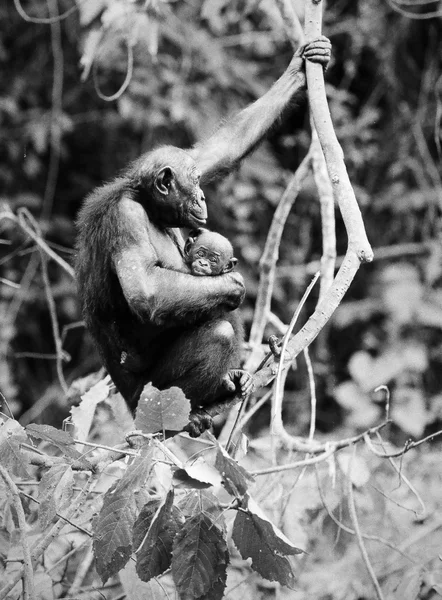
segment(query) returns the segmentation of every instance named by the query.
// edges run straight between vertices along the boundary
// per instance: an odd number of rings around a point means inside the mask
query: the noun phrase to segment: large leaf
[[[49,525],[56,515],[56,513],[62,511],[70,503],[73,493],[73,471],[69,464],[60,464],[52,467],[44,473],[40,482],[38,490],[38,495],[40,503],[39,514],[39,523],[43,529]]]
[[[234,523],[232,538],[239,551],[244,559],[251,558],[252,562],[251,567],[263,577],[271,581],[277,581],[283,585],[292,586],[295,580],[291,565],[285,556],[298,554],[304,552],[300,549],[295,547],[261,512],[252,500],[246,496],[247,508],[238,511]]]
[[[162,391],[160,391],[148,383],[144,388],[139,401],[137,409],[135,423],[136,427],[145,433],[153,433],[165,431],[180,431],[188,424],[191,407],[190,402],[185,396],[181,389],[175,387]]]
[[[20,444],[29,442],[24,429],[17,421],[10,419],[0,424],[0,464],[8,470],[14,475],[18,477],[30,477],[28,470],[29,461],[27,457],[20,449]]]
[[[223,447],[219,446],[217,452],[215,466],[222,476],[224,486],[229,493],[234,496],[243,496],[247,491],[249,482],[253,481],[253,477],[233,459],[226,452]]]
[[[214,522],[216,523],[218,527],[223,528],[224,524],[223,511],[220,505],[218,498],[210,492],[206,490],[202,490],[197,493],[195,490],[190,492],[180,499],[178,506],[181,512],[186,516],[192,517],[196,514],[201,513],[205,515]]]
[[[199,513],[187,520],[175,539],[172,562],[172,572],[175,584],[182,600],[193,600],[207,594],[217,583],[220,579],[224,579],[228,559],[227,546],[223,533],[205,514]]]
[[[75,435],[78,440],[86,441],[92,424],[97,405],[107,399],[109,395],[110,386],[103,378],[90,388],[86,393],[82,395],[80,405],[71,407],[71,419],[75,429]]]
[[[120,481],[110,488],[105,494],[101,511],[94,524],[94,551],[97,571],[104,583],[113,575],[123,568],[129,559],[132,552],[132,531],[137,513],[137,492],[144,486],[152,467],[152,452],[150,448],[146,448],[139,457],[135,458]]]
[[[164,502],[159,505],[157,501],[150,501],[144,506],[135,523],[133,533],[133,546],[137,556],[137,563],[136,570],[141,580],[147,582],[154,577],[160,575],[170,567],[172,556],[172,547],[174,538],[180,526],[180,515],[178,510],[172,506],[174,494],[172,489],[167,495]]]
[[[66,456],[76,459],[80,458],[81,454],[76,450],[74,441],[70,434],[64,431],[55,428],[49,425],[41,425],[32,423],[26,427],[26,432],[34,438],[47,442],[55,446]]]
[[[221,476],[218,470],[206,462],[206,461],[203,457],[199,457],[188,464],[185,464],[183,469],[175,471],[174,475],[178,480],[185,481],[187,480],[180,471],[185,471],[189,477],[187,481],[189,484],[192,480],[196,482],[195,489],[201,489],[210,486],[220,486],[222,482]],[[202,486],[197,484],[199,483],[204,485]]]

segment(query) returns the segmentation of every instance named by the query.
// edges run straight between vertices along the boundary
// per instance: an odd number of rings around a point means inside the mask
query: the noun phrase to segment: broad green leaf
[[[224,524],[223,512],[217,497],[207,490],[198,491],[194,490],[182,497],[178,503],[178,507],[185,516],[191,517],[201,512],[214,522],[215,522],[218,527],[223,528]]]
[[[175,387],[162,391],[158,390],[149,383],[144,388],[139,401],[136,413],[135,423],[136,427],[144,433],[153,433],[165,431],[180,431],[189,423],[190,406],[190,402],[185,396],[181,389]]]
[[[92,424],[97,405],[108,398],[110,386],[102,379],[90,388],[86,393],[81,396],[81,403],[77,406],[73,406],[70,411],[72,422],[75,428],[75,437],[82,441],[86,441]]]
[[[197,490],[206,489],[212,486],[210,483],[206,483],[196,479],[192,478],[186,471],[187,470],[177,468],[173,472],[173,484],[176,489],[190,489]]]
[[[56,513],[61,511],[69,505],[73,495],[73,481],[74,481],[72,468],[66,464],[60,464],[52,467],[44,473],[40,482],[38,490],[38,497],[40,502],[39,513],[39,523],[43,529],[47,527],[55,517]]]
[[[175,538],[172,562],[172,575],[181,600],[193,600],[207,594],[212,587],[224,576],[228,560],[227,545],[222,532],[204,513],[198,513],[186,521],[181,530]]]
[[[227,577],[227,568],[230,559],[228,549],[226,548],[223,558],[220,562],[216,569],[215,575],[216,579],[215,579],[213,584],[206,594],[202,595],[198,600],[220,600],[224,597],[224,593],[226,585]]]
[[[21,425],[15,420],[10,419],[0,423],[0,464],[17,477],[30,478],[27,468],[29,464],[29,460],[25,454],[20,449],[20,444],[29,442],[25,431]]]
[[[144,506],[135,523],[133,533],[133,544],[134,550],[137,554],[137,563],[136,570],[141,580],[146,582],[162,573],[170,567],[172,556],[172,547],[174,538],[180,526],[180,514],[177,508],[172,506],[174,494],[172,489],[167,495],[163,503],[158,506],[158,501],[150,501]]]
[[[71,435],[64,431],[55,428],[49,425],[41,425],[32,423],[26,427],[26,432],[34,438],[50,443],[55,446],[66,456],[76,459],[80,458],[81,454],[76,450],[74,441]]]
[[[152,468],[152,450],[148,447],[143,450],[141,455],[135,458],[121,479],[106,492],[100,513],[94,524],[94,551],[96,563],[96,569],[103,582],[123,568],[129,559],[132,552],[132,530],[138,511],[136,501],[138,491],[144,486]]]
[[[292,544],[261,512],[252,500],[246,496],[247,508],[237,512],[233,527],[232,538],[239,551],[244,559],[251,558],[252,562],[251,567],[263,577],[271,581],[277,581],[283,585],[292,586],[295,580],[291,565],[285,555],[295,555],[303,552]]]
[[[247,491],[248,487],[248,483],[254,480],[250,474],[233,459],[229,456],[223,447],[218,446],[215,466],[221,474],[223,480],[223,484],[227,491],[233,496],[243,496]]]
[[[185,470],[191,478],[201,482],[209,484],[213,486],[217,486],[221,485],[222,481],[221,475],[218,470],[206,462],[206,461],[203,457],[199,457],[190,464],[186,464],[184,467]]]

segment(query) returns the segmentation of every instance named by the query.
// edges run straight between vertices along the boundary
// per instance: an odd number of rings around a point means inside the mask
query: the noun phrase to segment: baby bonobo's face
[[[214,276],[223,274],[232,271],[237,261],[233,254],[233,250],[229,241],[225,238],[217,233],[204,230],[199,232],[195,237],[190,237],[186,245],[186,262],[190,268],[193,275],[208,276]]]
[[[203,244],[195,244],[189,256],[191,272],[195,275],[203,275],[207,276],[214,275],[212,276],[219,275],[233,268],[228,268],[230,261],[233,256],[227,256],[222,252],[208,247]]]

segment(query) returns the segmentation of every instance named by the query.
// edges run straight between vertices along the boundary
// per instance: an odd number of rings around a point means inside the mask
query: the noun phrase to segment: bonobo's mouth
[[[204,276],[209,275],[211,274],[210,267],[205,268],[203,267],[193,266],[192,268],[193,274],[198,275]]]
[[[192,214],[192,219],[195,223],[197,225],[205,225],[207,222],[207,218],[203,218],[196,216],[193,212]]]

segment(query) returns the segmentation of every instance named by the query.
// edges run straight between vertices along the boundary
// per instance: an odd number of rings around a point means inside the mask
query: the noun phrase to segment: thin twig
[[[272,394],[272,390],[269,390],[265,395],[260,398],[248,412],[244,414],[239,424],[239,429],[242,430],[255,413],[271,398]]]
[[[336,451],[336,447],[332,446],[323,453],[314,457],[301,460],[296,462],[278,466],[273,466],[268,468],[262,469],[256,471],[252,471],[251,474],[255,476],[264,475],[273,473],[277,473],[297,468],[311,465],[316,464],[322,462],[326,460]]]
[[[85,546],[86,546],[91,543],[91,540],[87,539],[86,540],[82,542],[82,543],[75,547],[53,564],[51,566],[47,566],[46,568],[46,572],[48,573],[56,568],[68,560],[75,554],[85,548]]]
[[[313,368],[309,353],[308,348],[305,348],[303,352],[307,367],[309,384],[311,401],[311,409],[310,424],[308,440],[311,442],[314,436],[316,420],[316,410],[317,406],[316,389]]]
[[[283,389],[281,389],[282,374],[286,367],[285,362],[285,357],[289,340],[300,313],[319,276],[319,272],[318,272],[308,286],[294,314],[282,344],[275,384],[274,389],[272,415],[272,434],[280,435],[284,430],[282,419],[282,407]],[[294,356],[290,358],[293,360]]]
[[[40,248],[51,258],[66,272],[75,280],[75,272],[73,268],[56,253],[51,249],[47,243],[28,226],[25,219],[31,220],[31,223],[35,222],[30,212],[25,208],[23,207],[17,210],[17,216],[10,212],[6,212],[0,213],[0,220],[3,218],[8,218],[20,226],[38,246]]]
[[[35,600],[34,579],[34,575],[30,550],[27,538],[27,527],[26,520],[22,504],[20,498],[20,492],[4,467],[0,464],[0,475],[9,489],[17,517],[18,525],[18,534],[22,549],[23,555],[23,566],[20,572],[20,576],[18,580],[23,576],[23,600]],[[0,599],[5,597],[6,593],[3,597],[0,590]]]
[[[355,530],[347,526],[339,520],[334,514],[332,510],[327,504],[319,479],[319,475],[317,466],[315,466],[315,472],[318,492],[322,503],[326,512],[331,519],[337,526],[338,528],[351,535],[356,535]],[[384,538],[374,535],[362,533],[361,535],[365,540],[378,542],[388,547],[397,552],[412,563],[416,564],[415,560],[404,552],[398,547]]]
[[[410,450],[419,446],[441,435],[442,435],[442,430],[440,430],[424,438],[415,442],[415,441],[410,440],[406,442],[402,450],[390,453],[386,453],[378,451],[370,440],[367,444],[371,451],[377,456],[383,458],[394,458],[402,456]]]
[[[65,395],[68,395],[69,388],[64,377],[63,370],[63,364],[64,356],[56,311],[56,307],[51,288],[49,278],[47,266],[47,258],[43,251],[40,250],[42,274],[45,292],[51,320],[52,330],[56,352],[56,369],[60,385]]]
[[[397,4],[392,0],[387,0],[390,7],[395,11],[402,15],[411,19],[420,20],[426,20],[437,17],[442,16],[442,10],[433,11],[421,14],[419,13],[414,13],[403,9]]]
[[[87,551],[86,555],[82,559],[81,563],[77,569],[73,582],[67,593],[68,597],[69,596],[75,597],[79,592],[85,578],[91,566],[94,559],[94,555],[92,546],[90,546]]]
[[[51,214],[58,176],[61,151],[61,125],[62,107],[64,64],[64,59],[62,45],[61,28],[58,10],[58,0],[47,0],[47,4],[50,16],[54,20],[50,23],[53,66],[52,103],[50,129],[50,151],[48,171],[41,214],[42,220],[47,220]]]
[[[347,476],[348,484],[348,503],[350,516],[363,561],[364,562],[375,589],[378,600],[385,600],[375,573],[370,561],[361,532],[358,519],[353,490],[353,484],[351,476],[351,473],[356,452],[356,444],[353,449],[352,457],[350,462],[349,469]]]
[[[256,303],[249,341],[253,350],[246,364],[246,370],[252,370],[257,359],[257,348],[260,346],[270,310],[271,300],[273,290],[280,243],[285,224],[294,202],[297,197],[310,170],[311,162],[310,152],[300,164],[285,191],[275,211],[268,234],[264,250],[260,262],[260,278]]]
[[[420,514],[414,511],[417,519],[422,520],[427,516],[428,512],[424,502],[421,496],[416,489],[410,480],[406,477],[402,471],[396,464],[391,457],[388,460],[398,475],[401,481],[405,483],[412,493],[416,498],[422,509],[422,513]],[[383,440],[379,432],[376,432],[376,435],[380,444],[385,451]]]
[[[95,61],[92,69],[94,86],[96,92],[100,99],[108,102],[116,100],[122,95],[129,85],[132,78],[133,72],[133,64],[134,60],[132,42],[128,39],[126,40],[128,53],[127,58],[127,70],[125,78],[122,84],[118,90],[113,94],[108,96],[102,93],[99,87],[97,79],[97,66]]]
[[[76,4],[70,8],[64,13],[55,17],[48,18],[32,17],[27,14],[24,10],[21,4],[20,0],[14,0],[14,4],[16,9],[19,14],[25,21],[33,23],[42,24],[51,24],[63,20],[68,17],[76,11],[81,3],[87,0],[76,0]]]
[[[55,513],[55,516],[60,519],[61,519],[79,531],[80,531],[90,537],[92,537],[93,534],[89,531],[71,521],[71,520],[67,518],[63,515],[59,513]],[[29,499],[35,503],[39,505],[42,503],[36,498],[31,495],[24,492],[24,491],[20,490],[19,493],[23,496]],[[37,482],[37,486],[38,484],[40,482]]]

